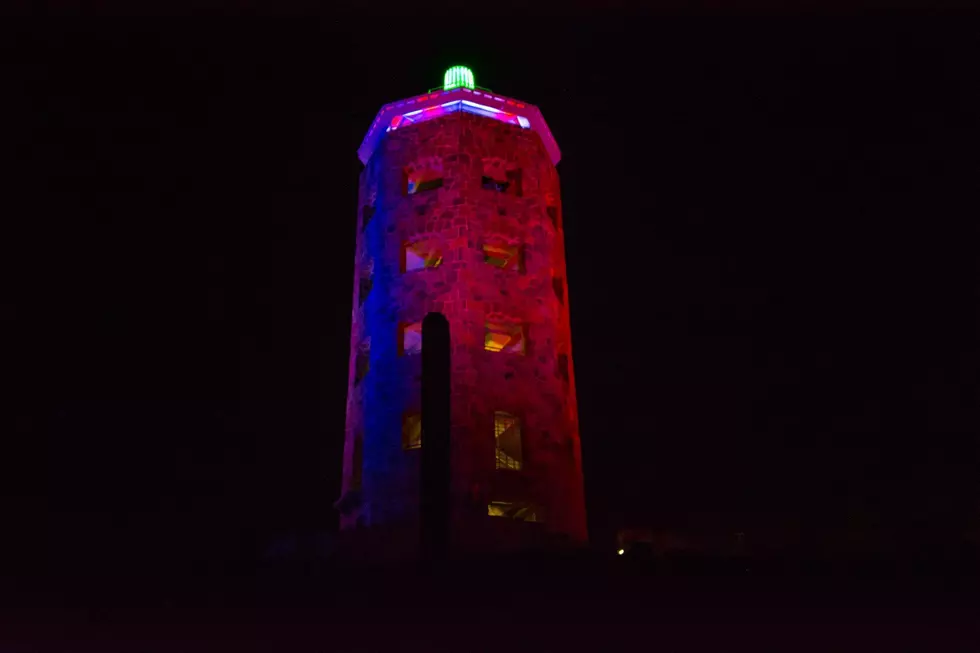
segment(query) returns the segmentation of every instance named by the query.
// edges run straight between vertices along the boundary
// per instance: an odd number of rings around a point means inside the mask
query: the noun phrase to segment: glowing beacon
[[[357,152],[365,167],[360,177],[351,346],[342,494],[336,505],[341,514],[341,529],[398,555],[411,553],[417,544],[421,434],[421,321],[430,311],[443,313],[451,326],[451,537],[453,551],[480,551],[585,544],[587,537],[571,344],[559,182],[556,167],[561,153],[539,109],[476,86],[470,69],[456,65],[446,71],[442,88],[382,107]]]

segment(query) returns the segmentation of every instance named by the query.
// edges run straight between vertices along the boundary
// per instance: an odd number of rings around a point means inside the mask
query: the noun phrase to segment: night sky
[[[340,478],[351,306],[359,143],[381,104],[435,88],[449,64],[470,65],[480,86],[539,105],[560,146],[570,303],[590,527],[599,546],[621,525],[755,532],[770,529],[878,528],[905,540],[955,542],[980,519],[977,431],[977,179],[980,174],[980,51],[974,30],[949,23],[642,19],[520,20],[436,19],[356,21],[315,15],[305,19],[111,20],[25,26],[7,40],[3,69],[6,146],[17,162],[3,215],[3,443],[4,559],[47,565],[147,564],[162,569],[253,557],[278,535],[335,530]]]

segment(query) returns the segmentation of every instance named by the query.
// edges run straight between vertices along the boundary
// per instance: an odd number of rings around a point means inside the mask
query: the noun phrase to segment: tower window
[[[492,323],[488,322],[486,326],[485,343],[485,350],[495,352],[514,353],[523,355],[525,351],[524,325]]]
[[[405,169],[403,176],[403,191],[407,196],[436,189],[443,185],[443,173],[441,163],[437,158],[418,163]]]
[[[369,363],[370,341],[367,340],[359,346],[355,359],[355,374],[354,383],[355,387],[359,385],[363,379],[369,372]]]
[[[439,178],[423,179],[417,179],[409,178],[407,182],[407,194],[414,194],[436,189],[442,187],[443,183],[443,177],[437,177]]]
[[[483,174],[481,180],[481,185],[485,189],[520,197],[522,196],[522,170],[508,166],[514,166],[498,158],[484,159],[483,166]]]
[[[363,436],[359,433],[355,435],[352,456],[352,461],[351,474],[350,489],[355,490],[360,490],[362,483],[363,449]]]
[[[375,212],[375,207],[371,205],[365,205],[362,209],[362,231],[366,228],[373,216]]]
[[[402,429],[402,440],[403,450],[416,449],[421,448],[422,430],[421,414],[417,413],[407,413],[403,416]]]
[[[536,522],[541,521],[539,508],[526,502],[515,502],[493,501],[488,505],[488,516],[509,518],[521,521]]]
[[[422,347],[422,325],[420,321],[414,323],[402,324],[399,328],[400,332],[399,337],[399,355],[413,355],[421,353]]]
[[[370,276],[360,277],[359,283],[358,304],[363,305],[373,286],[373,280]]]
[[[564,304],[564,283],[562,277],[553,277],[552,281],[553,287],[554,292],[556,296],[560,303]]]
[[[421,242],[404,244],[402,252],[401,263],[402,272],[405,272],[438,267],[442,261],[442,256],[436,246],[430,243]]]
[[[522,470],[521,430],[520,421],[516,416],[498,410],[494,415],[494,429],[496,444],[496,469]]]
[[[520,272],[524,272],[524,248],[520,245],[508,245],[485,243],[483,246],[484,258],[485,262],[503,269],[514,269]]]
[[[548,206],[546,210],[549,217],[553,225],[556,230],[560,228],[560,214],[558,206]]]
[[[509,183],[506,181],[501,181],[489,176],[483,176],[481,180],[482,188],[486,190],[492,190],[505,193],[509,187]]]

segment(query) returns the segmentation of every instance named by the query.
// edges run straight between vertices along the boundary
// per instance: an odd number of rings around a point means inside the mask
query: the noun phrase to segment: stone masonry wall
[[[525,534],[556,533],[582,543],[586,538],[581,466],[567,302],[558,175],[536,133],[479,116],[459,113],[388,133],[362,174],[360,185],[348,414],[344,463],[344,490],[352,499],[341,526],[385,526],[417,522],[420,451],[402,449],[402,414],[420,410],[421,355],[398,355],[399,324],[420,321],[429,311],[441,311],[450,321],[452,348],[452,480],[455,538],[476,548],[488,541],[510,541],[518,547]],[[523,470],[495,470],[494,412],[499,410],[517,415],[522,421]],[[525,324],[525,356],[483,350],[486,321]],[[421,240],[438,248],[443,258],[440,266],[401,273],[403,244]],[[483,242],[523,244],[525,270],[501,269],[484,261]],[[486,516],[489,501],[526,501],[539,506],[543,524]],[[434,160],[442,167],[443,186],[406,196],[406,170],[434,166]],[[483,187],[482,180],[489,170],[502,180],[506,170],[520,170],[521,196]],[[356,385],[357,352],[370,343],[370,369]],[[357,463],[361,464],[361,492],[354,489]],[[363,438],[361,461],[355,460],[356,438]]]

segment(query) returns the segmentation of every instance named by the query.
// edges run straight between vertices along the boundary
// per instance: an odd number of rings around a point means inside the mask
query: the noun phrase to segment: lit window
[[[522,521],[537,522],[541,521],[539,514],[540,512],[539,508],[526,502],[513,502],[493,501],[488,506],[488,515],[495,517],[504,517]]]
[[[524,342],[524,325],[502,324],[488,323],[486,324],[485,345],[485,350],[495,352],[514,353],[523,355],[525,353]]]
[[[417,413],[408,413],[403,416],[402,433],[402,442],[404,450],[421,448],[422,438],[422,428],[421,415]]]
[[[422,347],[422,326],[419,321],[414,323],[404,324],[400,325],[399,350],[399,355],[413,355],[421,353]]]
[[[506,245],[485,243],[483,246],[484,258],[485,262],[503,269],[515,269],[520,272],[524,271],[523,256],[523,247],[519,245]]]
[[[414,169],[406,169],[403,182],[405,194],[410,195],[428,191],[440,188],[443,184],[443,174],[441,168],[429,167]]]
[[[516,416],[498,410],[494,415],[494,429],[496,444],[496,469],[520,470],[522,466],[521,431],[520,421]]]
[[[442,263],[442,258],[441,254],[435,246],[429,243],[418,242],[404,245],[402,256],[402,271],[405,272],[437,267]]]
[[[350,488],[353,490],[357,490],[361,488],[362,482],[363,450],[363,439],[360,433],[355,436],[354,442],[354,446],[352,454],[352,462]]]

